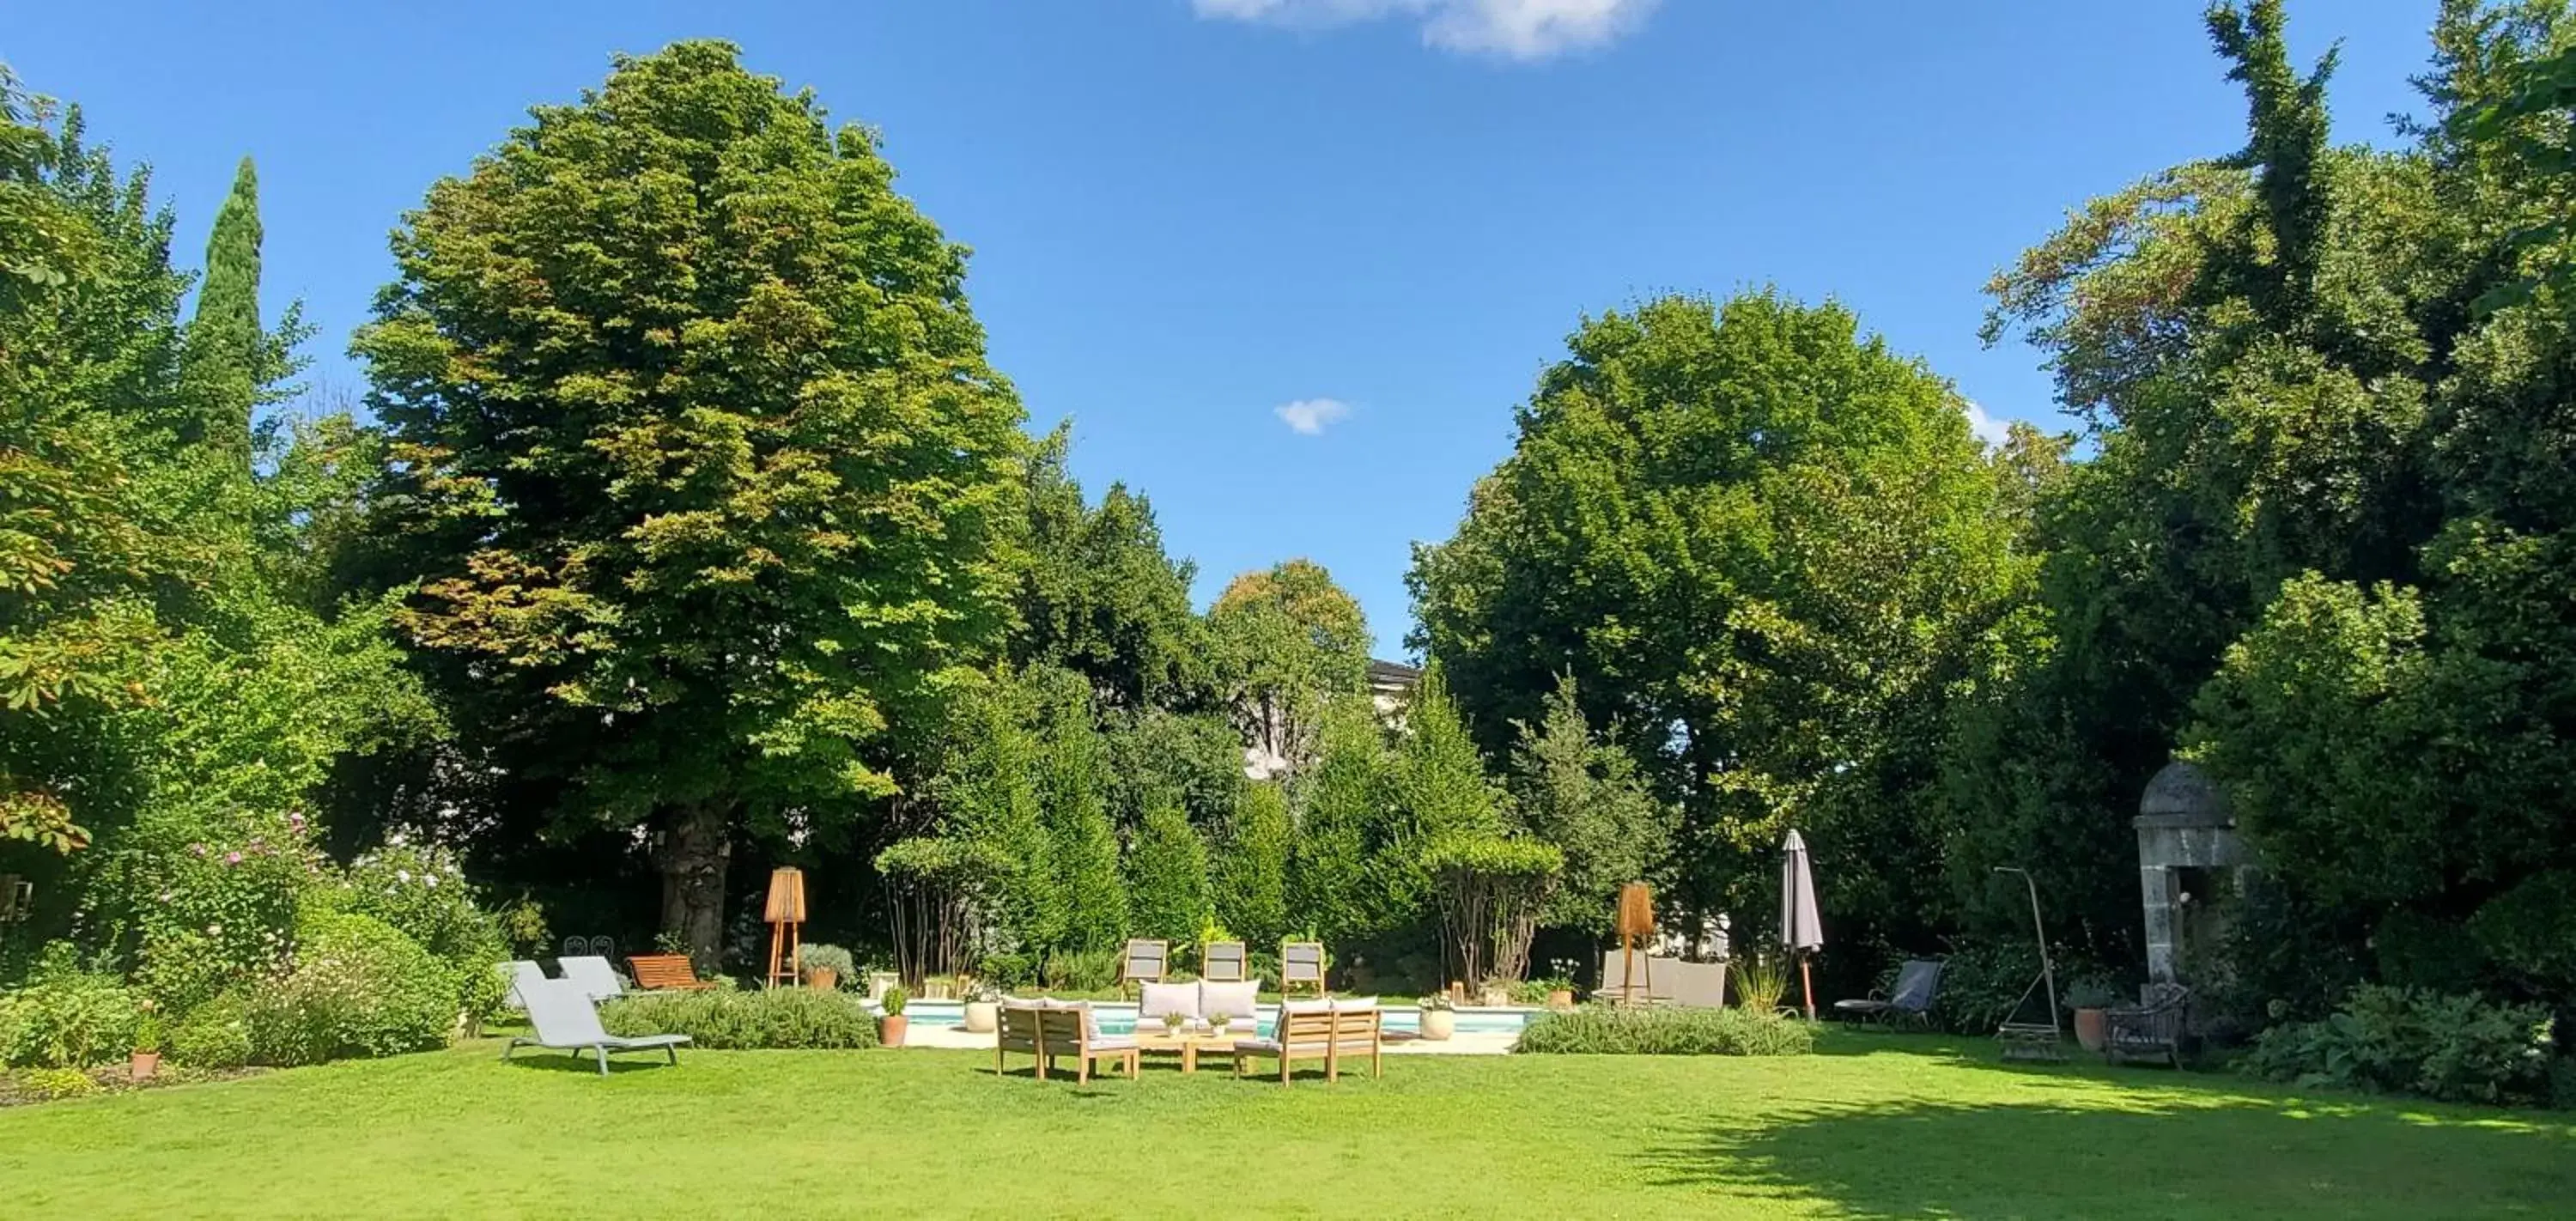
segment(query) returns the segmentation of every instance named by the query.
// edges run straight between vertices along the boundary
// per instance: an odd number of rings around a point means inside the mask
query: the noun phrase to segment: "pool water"
[[[1516,1034],[1543,1010],[1531,1008],[1498,1008],[1462,1007],[1456,1011],[1455,1029],[1459,1033],[1493,1033]],[[913,1000],[904,1011],[916,1027],[956,1027],[964,1025],[964,1003],[955,1001]],[[1095,1002],[1093,1006],[1102,1034],[1121,1035],[1133,1033],[1138,1023],[1138,1006],[1131,1002]],[[1382,1029],[1389,1033],[1417,1034],[1420,1027],[1420,1009],[1408,1006],[1383,1006]],[[1278,1008],[1274,1003],[1258,1006],[1257,1033],[1266,1036],[1276,1024]]]

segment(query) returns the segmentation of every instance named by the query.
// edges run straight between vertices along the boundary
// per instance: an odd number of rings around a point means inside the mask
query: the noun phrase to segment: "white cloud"
[[[1351,408],[1344,402],[1328,398],[1314,398],[1294,401],[1275,408],[1273,412],[1295,432],[1302,435],[1320,435],[1332,424],[1348,416]]]
[[[2002,447],[2007,440],[2009,425],[2015,421],[1992,415],[1974,400],[1962,399],[1963,409],[1968,419],[1973,434],[1990,447]]]
[[[1442,49],[1531,61],[1608,44],[1640,27],[1662,0],[1193,0],[1193,8],[1201,17],[1313,28],[1401,16],[1420,20],[1425,43]]]

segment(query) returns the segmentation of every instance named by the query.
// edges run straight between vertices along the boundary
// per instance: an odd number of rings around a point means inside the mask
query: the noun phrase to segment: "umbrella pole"
[[[1816,1016],[1810,970],[1810,957],[1802,953],[1800,960],[1802,995],[1807,1020],[1814,1021]]]

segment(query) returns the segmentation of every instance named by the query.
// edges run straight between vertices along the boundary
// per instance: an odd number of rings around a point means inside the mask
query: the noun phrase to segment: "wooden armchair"
[[[1035,1057],[1035,1078],[1042,1081],[1049,1078],[1051,1064],[1057,1057],[1070,1056],[1076,1059],[1076,1083],[1088,1083],[1094,1059],[1108,1059],[1123,1066],[1131,1080],[1139,1075],[1140,1049],[1133,1037],[1107,1037],[1093,1030],[1087,1004],[1046,1005],[1006,1004],[999,1008],[996,1053],[996,1076],[1005,1072],[1004,1055],[1015,1052]]]
[[[1326,1081],[1337,1081],[1339,1066],[1345,1056],[1368,1058],[1372,1077],[1382,1076],[1382,1015],[1373,1000],[1362,1003],[1320,1001],[1283,1003],[1272,1037],[1239,1042],[1233,1050],[1237,1077],[1245,1075],[1249,1059],[1259,1054],[1278,1058],[1282,1085],[1290,1082],[1293,1062],[1298,1059],[1324,1059]]]
[[[2161,1060],[2178,1069],[2186,1032],[2190,989],[2174,984],[2149,984],[2146,989],[2144,1004],[2109,1009],[2105,1015],[2104,1054],[2107,1061],[2114,1064],[2132,1060]]]

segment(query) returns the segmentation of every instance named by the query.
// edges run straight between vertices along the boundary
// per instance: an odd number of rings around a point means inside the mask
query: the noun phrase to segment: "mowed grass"
[[[0,1213],[13,1218],[151,1216],[1332,1216],[2304,1217],[2565,1216],[2576,1204],[2576,1131],[2565,1117],[2278,1092],[2229,1079],[2143,1070],[2005,1068],[1981,1042],[1834,1033],[1815,1057],[1773,1060],[1558,1057],[1391,1057],[1384,1080],[1243,1081],[1150,1058],[1144,1080],[1074,1083],[992,1075],[989,1055],[929,1051],[685,1053],[678,1069],[638,1063],[604,1079],[558,1055],[500,1064],[496,1045],[0,1111]]]

